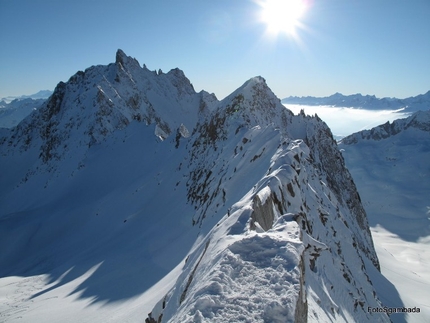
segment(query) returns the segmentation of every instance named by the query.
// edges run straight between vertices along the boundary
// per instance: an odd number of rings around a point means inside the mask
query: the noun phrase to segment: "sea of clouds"
[[[385,123],[388,121],[392,122],[394,120],[408,117],[411,113],[402,112],[402,109],[398,110],[370,110],[344,107],[322,106],[312,106],[288,104],[283,104],[296,115],[303,109],[307,115],[313,115],[317,114],[330,128],[336,140],[359,131],[372,128]]]

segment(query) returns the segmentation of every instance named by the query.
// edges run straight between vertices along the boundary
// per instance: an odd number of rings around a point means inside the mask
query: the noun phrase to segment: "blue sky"
[[[59,81],[67,81],[71,75],[90,66],[114,62],[116,49],[120,48],[150,69],[167,71],[176,67],[182,69],[198,91],[203,89],[216,94],[220,100],[253,76],[262,75],[278,97],[283,98],[290,95],[326,96],[338,92],[345,94],[361,93],[403,98],[427,92],[430,88],[430,0],[306,0],[307,7],[294,36],[281,33],[276,36],[267,33],[267,25],[261,21],[262,6],[255,0],[76,0],[72,1],[46,0],[0,0],[0,96],[31,94],[43,89],[53,89]]]

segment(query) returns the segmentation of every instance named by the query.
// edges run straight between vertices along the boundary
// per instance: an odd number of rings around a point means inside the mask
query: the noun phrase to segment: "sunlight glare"
[[[284,33],[289,34],[293,34],[296,28],[300,23],[300,19],[306,10],[306,6],[304,0],[266,0],[260,3],[260,5],[262,8],[262,21],[267,25],[267,29],[269,33],[275,34]]]

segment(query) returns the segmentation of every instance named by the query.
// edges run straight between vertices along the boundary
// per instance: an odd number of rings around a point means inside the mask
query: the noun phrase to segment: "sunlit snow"
[[[372,132],[367,132],[365,139],[359,133],[347,138],[349,144],[339,144],[347,165],[353,176],[368,216],[376,249],[381,265],[381,271],[396,288],[405,307],[420,307],[421,314],[407,314],[406,318],[408,322],[430,322],[430,220],[428,212],[430,204],[430,171],[429,167],[430,155],[430,111],[416,113],[408,119],[395,121],[392,127],[374,129],[372,139]],[[393,293],[383,287],[381,298],[389,299]],[[402,322],[398,314],[390,316],[393,322]],[[397,134],[389,135],[385,129],[396,129]],[[381,135],[389,137],[381,139]]]

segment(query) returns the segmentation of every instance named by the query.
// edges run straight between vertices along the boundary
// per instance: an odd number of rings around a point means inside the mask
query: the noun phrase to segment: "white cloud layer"
[[[384,123],[409,116],[411,114],[403,112],[400,110],[369,110],[344,107],[320,106],[312,106],[300,105],[284,104],[284,106],[291,110],[294,114],[298,114],[302,108],[308,116],[317,114],[330,128],[335,138],[343,137],[362,130],[369,129]]]

